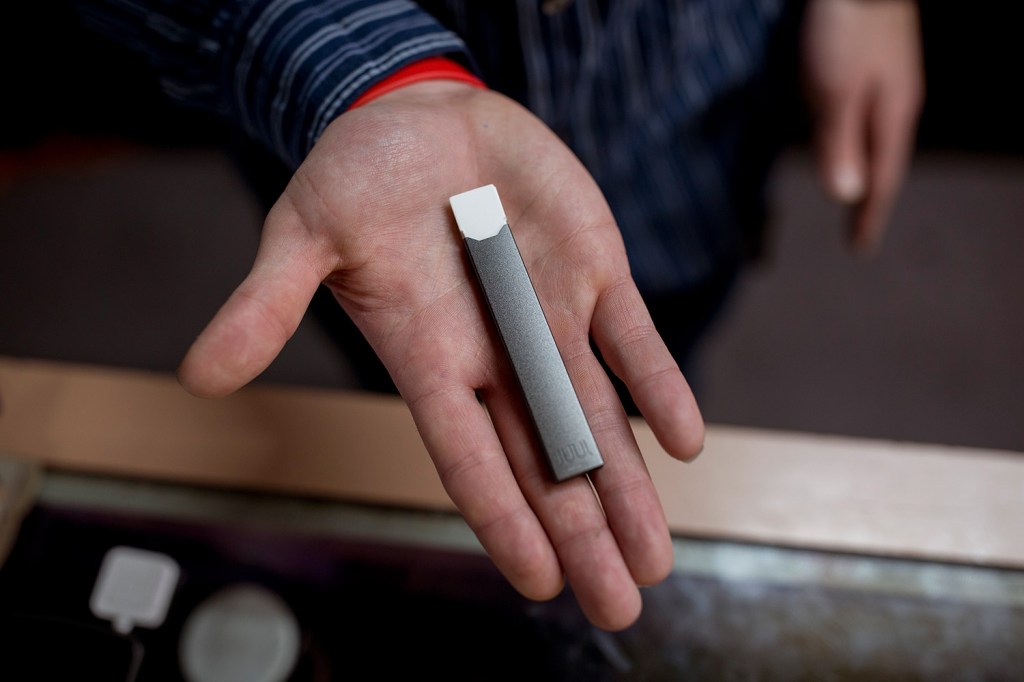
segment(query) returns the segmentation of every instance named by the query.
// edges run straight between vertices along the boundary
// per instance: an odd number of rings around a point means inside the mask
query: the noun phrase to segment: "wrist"
[[[467,69],[456,62],[444,57],[436,56],[426,58],[403,68],[379,82],[366,91],[351,104],[349,110],[360,107],[387,94],[412,85],[429,81],[441,81],[459,83],[486,90],[486,86],[480,79]]]

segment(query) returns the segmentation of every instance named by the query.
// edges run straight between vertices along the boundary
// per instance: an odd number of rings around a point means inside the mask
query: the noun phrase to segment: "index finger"
[[[879,94],[869,114],[870,153],[868,193],[856,212],[853,220],[852,233],[853,242],[857,248],[869,250],[877,246],[880,241],[895,198],[903,179],[911,155],[920,103],[918,94],[910,87],[905,88],[902,83],[887,85]]]

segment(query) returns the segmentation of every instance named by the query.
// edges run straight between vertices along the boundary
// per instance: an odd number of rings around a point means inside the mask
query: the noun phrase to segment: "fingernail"
[[[861,199],[864,193],[864,182],[861,174],[853,168],[846,167],[838,169],[834,174],[833,179],[834,191],[839,199],[844,202],[851,203],[855,202]]]

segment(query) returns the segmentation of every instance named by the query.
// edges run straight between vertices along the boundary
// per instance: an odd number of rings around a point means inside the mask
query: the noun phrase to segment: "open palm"
[[[663,513],[623,411],[591,345],[592,340],[610,367],[623,378],[666,450],[684,460],[700,450],[704,429],[689,389],[656,332],[630,276],[622,241],[606,203],[586,170],[540,121],[501,95],[438,80],[406,87],[338,118],[327,129],[268,216],[254,268],[189,351],[180,371],[183,384],[198,395],[224,395],[247,383],[270,363],[296,328],[317,286],[326,284],[378,353],[408,404],[444,486],[500,570],[522,594],[539,600],[556,595],[566,575],[587,615],[598,626],[614,630],[631,624],[640,612],[638,586],[662,580],[671,568],[672,552]],[[520,394],[474,283],[447,201],[450,196],[491,182],[498,187],[521,252],[606,464],[590,476],[555,485],[538,450]]]

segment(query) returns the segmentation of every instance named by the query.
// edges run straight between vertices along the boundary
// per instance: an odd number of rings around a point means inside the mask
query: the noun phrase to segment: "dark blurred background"
[[[708,421],[844,434],[1024,450],[1024,133],[1024,99],[1019,98],[1023,9],[1019,3],[930,1],[922,3],[928,95],[919,135],[919,150],[883,251],[873,260],[849,258],[842,247],[843,214],[821,197],[806,142],[806,125],[794,125],[794,149],[781,160],[772,184],[773,228],[769,251],[748,275],[705,344],[694,380]],[[255,252],[263,209],[239,175],[239,160],[222,152],[231,133],[207,115],[179,110],[165,103],[151,74],[134,56],[77,29],[63,3],[7,3],[0,11],[0,78],[4,95],[0,118],[0,353],[172,371],[193,337],[246,272]],[[327,386],[349,385],[351,369],[318,324],[307,321],[265,380]]]
[[[0,11],[0,68],[7,104],[3,109],[0,142],[5,149],[30,147],[56,132],[124,137],[143,142],[176,146],[218,142],[218,127],[210,117],[170,107],[162,98],[156,81],[140,61],[122,48],[80,29],[65,2],[11,2]],[[1006,155],[1024,154],[1024,136],[1019,127],[1024,118],[1024,99],[1017,97],[1024,58],[1020,37],[1024,8],[1020,3],[984,0],[966,5],[952,0],[930,0],[920,3],[927,71],[927,105],[921,122],[919,140],[923,149],[944,149]]]

